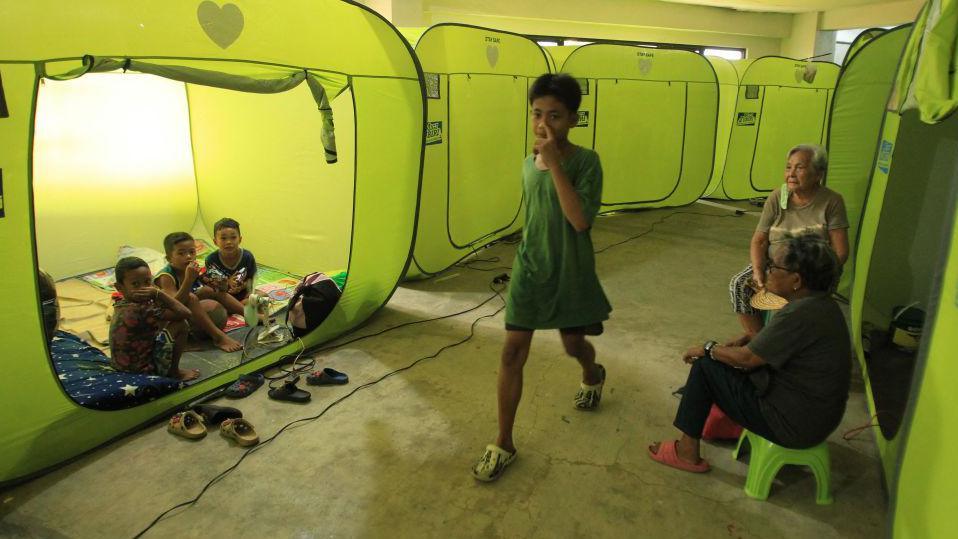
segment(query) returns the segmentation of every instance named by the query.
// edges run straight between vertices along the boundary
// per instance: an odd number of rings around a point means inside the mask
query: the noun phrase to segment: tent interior
[[[262,95],[169,80],[150,74],[112,72],[87,74],[72,80],[43,79],[39,85],[34,141],[34,199],[38,263],[57,280],[64,330],[86,337],[109,354],[108,341],[112,269],[120,255],[137,255],[151,263],[154,276],[167,262],[162,239],[170,232],[185,231],[202,241],[198,259],[215,250],[212,223],[225,216],[240,222],[243,247],[255,254],[258,265],[256,290],[270,295],[275,315],[282,318],[286,304],[301,276],[317,270],[331,275],[343,273],[348,265],[353,213],[353,132],[351,91],[345,89],[331,104],[337,124],[339,162],[327,163],[321,151],[322,117],[306,84],[280,94]],[[210,340],[196,342],[184,356],[181,369],[197,368],[205,380],[278,346],[259,346],[238,312],[230,320],[228,335],[247,345],[242,354],[220,352]],[[315,199],[300,194],[312,191],[322,194],[324,212],[314,212]]]
[[[570,141],[598,152],[601,156],[603,171],[602,211],[649,207],[682,206],[696,201],[707,187],[713,167],[718,105],[718,86],[715,72],[704,56],[682,50],[658,50],[629,45],[593,44],[580,47],[571,53],[563,65],[563,70],[579,79],[584,93],[579,113],[579,125],[569,133]]]

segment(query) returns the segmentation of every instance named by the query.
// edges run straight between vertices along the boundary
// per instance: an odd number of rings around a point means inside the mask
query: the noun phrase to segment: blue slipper
[[[324,368],[323,370],[314,372],[307,376],[307,385],[342,385],[348,383],[348,376],[344,373],[335,370],[331,368]]]

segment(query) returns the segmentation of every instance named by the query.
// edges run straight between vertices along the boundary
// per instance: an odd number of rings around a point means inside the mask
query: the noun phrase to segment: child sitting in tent
[[[211,286],[207,285],[200,279],[201,271],[196,261],[196,248],[194,238],[186,232],[173,232],[164,238],[164,247],[168,264],[158,272],[153,281],[158,287],[188,308],[191,313],[190,322],[211,337],[217,347],[227,352],[234,352],[242,349],[242,344],[226,335],[223,330],[229,314],[243,313],[243,304],[228,293],[225,281],[213,279],[208,281]]]
[[[152,374],[191,381],[199,376],[199,371],[195,369],[187,371],[179,368],[179,363],[188,335],[188,326],[186,321],[192,314],[183,304],[153,285],[153,280],[148,264],[142,259],[135,257],[126,257],[119,260],[115,268],[116,288],[123,295],[114,305],[115,310],[110,329],[111,364],[118,370],[131,373]]]
[[[257,269],[255,258],[251,252],[240,247],[242,240],[239,223],[235,220],[230,218],[222,218],[214,224],[214,242],[219,249],[206,258],[206,267],[208,272],[216,272],[227,279],[227,292],[243,304],[247,301]]]

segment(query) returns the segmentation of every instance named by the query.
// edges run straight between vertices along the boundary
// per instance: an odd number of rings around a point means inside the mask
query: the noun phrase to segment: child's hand
[[[554,133],[547,123],[542,123],[546,132],[546,139],[537,139],[534,146],[535,150],[541,158],[542,162],[548,169],[559,164],[561,159],[561,153],[559,149],[558,144],[554,137]]]
[[[146,303],[156,299],[159,291],[156,287],[145,287],[143,288],[139,288],[131,292],[129,300],[136,303]]]
[[[184,277],[185,281],[191,284],[194,283],[200,274],[200,269],[198,264],[194,261],[185,267]]]
[[[239,275],[233,275],[228,282],[228,292],[231,294],[235,294],[240,292],[245,289],[245,280]]]

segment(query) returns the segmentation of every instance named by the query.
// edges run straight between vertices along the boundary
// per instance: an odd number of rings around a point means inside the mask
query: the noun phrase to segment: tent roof
[[[91,55],[99,57],[162,57],[261,62],[358,75],[418,78],[415,62],[406,51],[407,45],[400,35],[376,13],[352,1],[328,0],[286,0],[282,2],[226,4],[221,7],[213,1],[166,0],[161,7],[146,8],[140,3],[121,0],[94,0],[66,3],[56,0],[35,0],[30,2],[5,2],[0,5],[0,61],[35,61]]]
[[[577,77],[588,78],[628,79],[658,81],[716,82],[716,73],[704,56],[689,51],[661,49],[654,49],[632,45],[610,44],[600,43],[585,45],[578,48],[570,55],[563,66],[563,70]]]
[[[429,28],[420,38],[416,46],[416,53],[426,70],[431,72],[514,75],[537,77],[551,69],[546,53],[533,39],[517,34],[480,27],[459,24],[443,23]]]
[[[738,71],[731,61],[724,58],[713,56],[706,56],[706,58],[710,63],[715,71],[719,84],[738,85],[739,81],[739,73]]]
[[[749,64],[742,75],[740,85],[759,85],[795,87],[823,89],[831,89],[835,87],[840,69],[838,65],[830,62],[811,62],[776,56],[767,56],[756,59]],[[817,72],[812,82],[807,82],[801,77],[809,66],[815,66]]]

